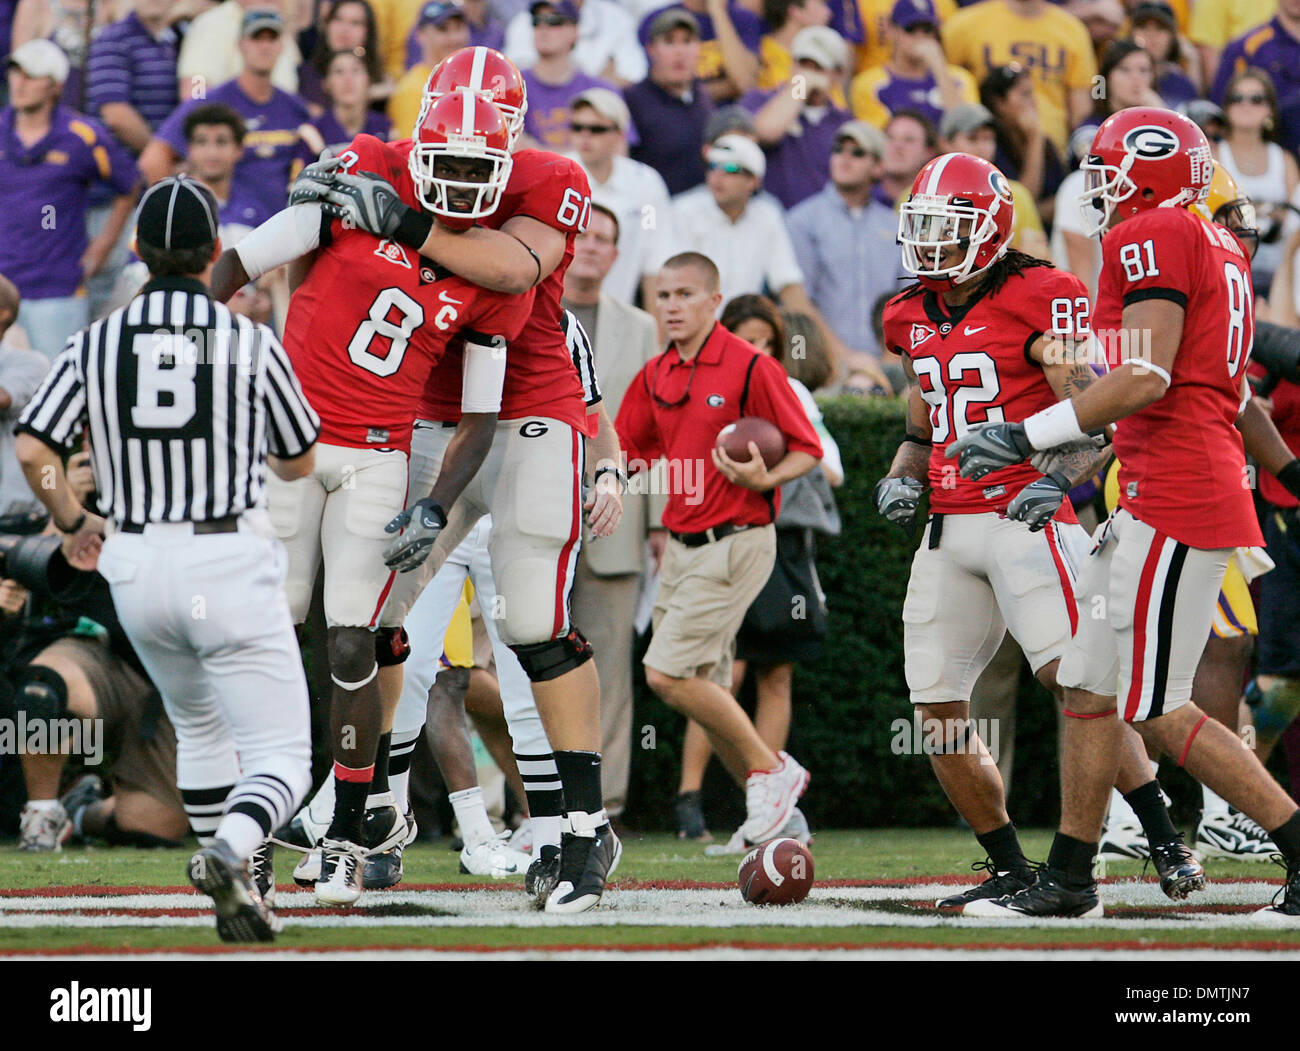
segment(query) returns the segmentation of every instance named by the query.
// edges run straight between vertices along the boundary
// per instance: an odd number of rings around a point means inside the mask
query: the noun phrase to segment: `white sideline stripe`
[[[744,904],[736,890],[609,890],[599,910],[560,919],[535,911],[524,894],[442,891],[371,892],[362,897],[360,907],[349,913],[285,917],[287,924],[312,928],[480,927],[553,928],[559,923],[598,926],[842,928],[864,926],[1005,930],[1008,926],[1119,931],[1186,929],[1248,929],[1263,932],[1291,927],[1258,922],[1251,913],[1214,915],[1174,908],[1159,918],[1114,916],[1093,920],[1005,920],[952,916],[930,912],[903,914],[831,903],[842,900],[863,903],[932,899],[952,891],[948,884],[881,888],[815,888],[806,904],[791,908],[754,908]],[[93,897],[0,899],[0,929],[151,927],[207,927],[212,923],[206,898],[188,895],[132,895],[112,898]],[[1212,884],[1212,893],[1195,896],[1192,905],[1241,904],[1263,907],[1278,889],[1273,883]],[[1138,906],[1168,906],[1157,885],[1129,883],[1102,887],[1103,901]],[[411,903],[452,913],[448,915],[416,916],[366,915],[375,908]],[[278,894],[276,903],[283,908],[314,907],[314,895],[304,890]],[[151,907],[193,910],[181,916],[124,916],[116,910]]]

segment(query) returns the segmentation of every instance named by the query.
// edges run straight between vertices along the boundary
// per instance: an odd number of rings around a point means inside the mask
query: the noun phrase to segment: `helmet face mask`
[[[416,128],[407,162],[418,200],[426,210],[455,225],[465,225],[494,213],[507,183],[513,163],[509,151],[509,135],[504,117],[494,105],[473,93],[461,90],[429,103]]]
[[[901,247],[903,268],[924,286],[937,291],[950,290],[986,271],[1005,255],[1009,247],[1014,223],[1014,204],[1008,183],[996,167],[970,154],[946,154],[929,162],[917,176],[911,194],[899,209],[898,243]]]
[[[1115,207],[1136,193],[1137,188],[1126,172],[1132,161],[1118,166],[1106,164],[1102,158],[1093,155],[1088,157],[1081,166],[1084,176],[1084,191],[1078,197],[1080,211],[1085,229],[1085,235],[1091,237],[1103,232],[1110,226]]]

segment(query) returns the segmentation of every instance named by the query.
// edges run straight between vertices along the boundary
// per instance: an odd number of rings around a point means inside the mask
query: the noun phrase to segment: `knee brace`
[[[375,647],[376,663],[380,668],[401,665],[407,660],[411,652],[409,637],[404,627],[380,627],[375,633]]]
[[[542,682],[555,679],[581,666],[594,656],[591,645],[575,628],[565,636],[543,642],[510,646],[531,682]]]
[[[60,719],[66,715],[68,695],[66,682],[58,672],[46,666],[32,665],[22,670],[16,683],[15,707],[32,719],[49,720]]]

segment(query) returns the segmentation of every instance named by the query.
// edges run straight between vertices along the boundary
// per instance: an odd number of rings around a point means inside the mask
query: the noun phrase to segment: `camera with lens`
[[[96,574],[74,569],[61,554],[61,537],[56,535],[41,535],[47,519],[38,515],[0,517],[0,579],[12,579],[21,584],[36,596],[42,598],[74,599],[93,585]]]

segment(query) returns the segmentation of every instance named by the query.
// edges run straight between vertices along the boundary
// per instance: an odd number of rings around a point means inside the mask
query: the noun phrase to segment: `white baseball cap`
[[[791,57],[796,62],[802,59],[811,60],[824,70],[847,69],[847,50],[843,37],[833,29],[826,26],[808,26],[798,32],[791,42]]]
[[[30,40],[12,52],[8,57],[7,66],[17,66],[28,76],[34,78],[48,77],[61,85],[66,82],[70,69],[69,60],[63,51],[50,40],[37,38]]]
[[[599,114],[614,123],[621,132],[626,132],[631,120],[629,110],[621,96],[609,89],[596,87],[588,89],[573,97],[569,105],[571,111],[583,105],[589,106]]]
[[[719,137],[707,152],[707,160],[709,164],[733,165],[754,175],[761,180],[765,174],[766,165],[764,153],[759,145],[747,137],[729,134]]]

